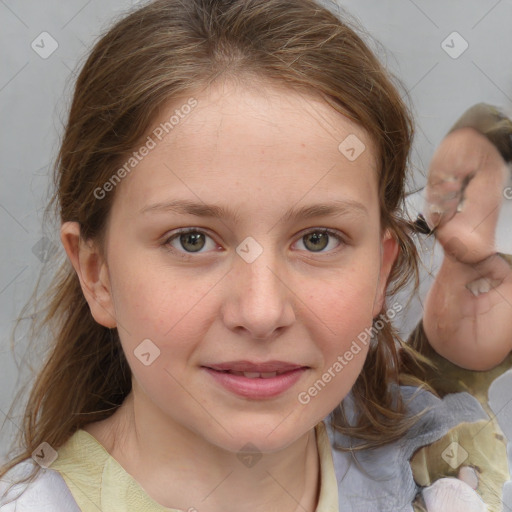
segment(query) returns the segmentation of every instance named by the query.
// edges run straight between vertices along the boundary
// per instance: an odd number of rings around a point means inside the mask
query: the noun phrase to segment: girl
[[[409,371],[419,369],[422,356],[397,339],[391,321],[402,306],[385,298],[405,284],[416,268],[415,249],[400,211],[412,128],[407,110],[382,66],[352,29],[312,0],[189,0],[157,0],[119,21],[95,46],[78,79],[56,170],[61,239],[68,258],[56,279],[45,321],[57,328],[53,349],[34,387],[27,408],[23,451],[3,469],[15,486],[7,490],[1,510],[164,511],[366,511],[439,510],[439,482],[450,483],[443,507],[484,510],[485,503],[498,511],[500,486],[507,478],[505,447],[476,399],[463,392],[440,399]],[[444,440],[453,439],[443,447],[444,473],[423,484],[431,460],[410,462],[419,449]],[[480,442],[492,440],[492,453],[457,447],[458,433],[469,424]],[[474,462],[487,471],[483,485],[473,485],[476,473],[458,474]]]

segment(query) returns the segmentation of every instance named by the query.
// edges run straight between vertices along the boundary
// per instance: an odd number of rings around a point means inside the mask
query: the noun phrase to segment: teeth
[[[247,378],[253,379],[256,378],[272,378],[276,376],[278,372],[262,372],[264,373],[256,372],[243,372],[243,375]]]
[[[258,378],[271,378],[276,377],[277,373],[278,372],[248,372],[232,371],[227,372],[238,376],[243,376],[247,378],[253,379]]]
[[[287,372],[286,370],[282,371],[266,372],[246,372],[230,370],[216,370],[221,372],[226,373],[238,376],[241,376],[252,379],[259,378],[273,378],[277,376]]]

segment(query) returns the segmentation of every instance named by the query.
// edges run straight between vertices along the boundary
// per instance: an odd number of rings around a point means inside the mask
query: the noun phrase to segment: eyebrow
[[[176,199],[170,201],[152,204],[143,208],[140,212],[141,214],[152,213],[162,213],[171,212],[179,214],[187,214],[201,217],[232,219],[235,223],[239,221],[239,216],[237,212],[230,208],[221,206]],[[315,204],[298,208],[294,207],[287,210],[281,219],[286,222],[302,219],[325,216],[354,215],[368,215],[368,211],[364,204],[354,200],[346,199],[332,201],[328,203]]]

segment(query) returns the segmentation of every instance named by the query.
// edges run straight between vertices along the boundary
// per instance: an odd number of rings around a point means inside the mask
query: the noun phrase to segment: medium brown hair
[[[122,18],[97,42],[77,79],[67,124],[55,167],[55,195],[52,202],[61,222],[78,221],[82,238],[101,241],[115,191],[98,200],[94,191],[108,181],[146,134],[161,108],[170,100],[208,87],[220,78],[242,79],[251,76],[286,86],[301,93],[317,95],[366,130],[376,146],[381,223],[399,242],[400,252],[391,272],[388,293],[394,293],[417,273],[416,250],[400,214],[413,129],[410,115],[392,79],[360,36],[347,23],[312,0],[157,0]],[[35,319],[35,330],[45,329],[53,335],[45,364],[37,376],[26,407],[20,439],[21,452],[0,470],[0,475],[29,456],[43,440],[58,450],[77,429],[108,417],[120,406],[131,389],[131,374],[116,331],[95,323],[70,262],[64,261],[48,291],[49,300]],[[357,420],[351,426],[345,420],[343,403],[337,409],[335,427],[339,431],[364,441],[364,446],[379,446],[401,437],[416,420],[409,416],[393,385],[422,383],[402,374],[399,348],[412,365],[422,358],[398,338],[390,322],[385,322],[371,345],[362,371],[352,389]]]

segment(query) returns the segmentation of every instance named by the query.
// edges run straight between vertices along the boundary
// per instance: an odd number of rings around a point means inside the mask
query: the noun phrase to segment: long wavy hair
[[[220,78],[240,78],[253,76],[284,85],[296,91],[319,94],[330,106],[365,128],[377,147],[379,200],[382,229],[389,229],[399,243],[400,251],[388,282],[388,296],[395,293],[413,277],[417,286],[417,253],[406,222],[401,215],[413,128],[411,116],[398,91],[398,82],[390,76],[360,35],[344,19],[312,0],[156,0],[124,16],[96,42],[77,79],[67,122],[54,170],[55,193],[50,203],[60,222],[78,221],[83,239],[101,242],[115,191],[98,200],[96,190],[108,181],[145,136],[161,107],[171,99],[207,87]],[[33,336],[45,332],[49,339],[46,359],[35,379],[28,398],[17,444],[17,453],[0,471],[0,476],[31,455],[43,440],[58,450],[78,428],[111,416],[131,391],[131,374],[116,331],[95,323],[71,263],[65,258],[31,317]],[[354,423],[346,421],[343,402],[334,412],[336,430],[363,441],[358,448],[379,446],[400,438],[418,418],[410,416],[393,386],[403,384],[424,385],[402,369],[421,365],[422,357],[399,339],[391,322],[384,322],[371,345],[362,371],[352,389],[354,408],[358,413]]]

